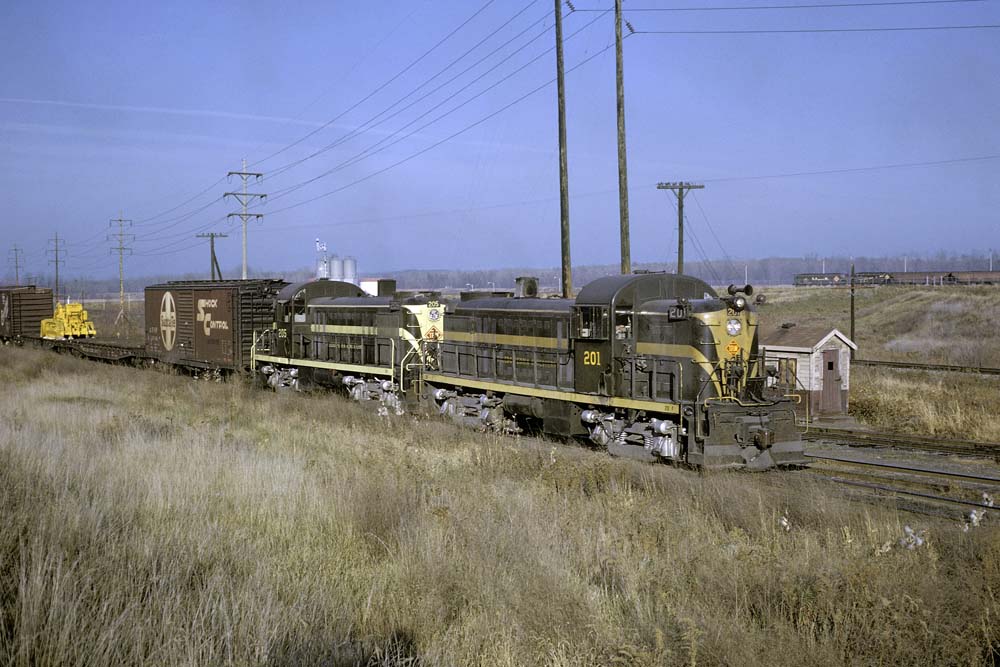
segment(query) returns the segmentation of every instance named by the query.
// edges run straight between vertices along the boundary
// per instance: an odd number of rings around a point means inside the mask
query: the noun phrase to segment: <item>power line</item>
[[[356,103],[319,127],[311,131],[299,139],[255,162],[250,166],[256,166],[282,153],[308,139],[331,125],[348,113],[362,104],[384,89],[403,75],[432,53],[467,25],[492,4],[496,0],[488,0],[468,18],[409,64]]]
[[[474,95],[412,131],[377,149],[373,150],[394,135],[390,135],[320,174],[297,184],[278,190],[271,200],[279,199],[311,183],[321,179],[391,147],[431,126],[497,87],[529,67],[553,51],[556,47],[551,47]],[[494,116],[557,80],[553,79],[512,103],[468,126],[464,129],[402,161],[407,161],[459,135]],[[456,92],[400,129],[408,127],[444,104],[459,93]],[[571,34],[567,39],[571,39],[601,18],[599,15],[590,22]],[[603,50],[567,71],[571,72],[603,52]],[[458,92],[467,88],[485,75],[485,73]],[[353,182],[358,183],[371,176]],[[287,207],[274,212],[286,211]],[[388,168],[403,163],[398,162]],[[504,62],[500,62],[491,71]]]
[[[806,4],[763,5],[751,6],[720,6],[696,7],[625,8],[624,11],[629,13],[664,12],[695,12],[718,11],[745,11],[768,10],[803,9],[856,8],[896,6],[953,4],[983,2],[987,0],[899,0],[897,1]],[[597,8],[577,8],[573,11],[588,12],[604,11]]]
[[[710,179],[700,179],[705,183],[719,183],[816,175],[824,175],[898,168],[905,168],[925,166],[938,166],[1000,159],[999,154],[965,158],[849,168],[778,174],[729,177]],[[328,226],[344,226],[374,224],[389,222],[401,222],[417,218],[431,218],[456,214],[549,203],[559,201],[557,196],[510,202],[501,202],[479,206],[418,212],[379,218],[362,218],[334,223],[324,223]],[[573,194],[572,200],[618,193],[617,188],[597,190]],[[651,187],[655,187],[655,183],[650,185],[630,186],[630,192],[643,191]],[[281,229],[293,229],[297,228],[310,229],[315,225],[285,226]],[[272,214],[286,210],[277,208]],[[604,50],[611,48],[609,44]]]
[[[309,155],[271,170],[268,174],[272,179],[298,165],[344,143],[355,136],[371,130],[414,106],[470,71],[549,17],[551,12],[539,19],[468,67],[438,86],[382,120],[374,122],[398,104],[411,96],[460,61],[477,48],[499,32],[535,2],[532,2],[499,28],[426,80],[354,129]],[[434,107],[426,111],[415,120],[423,117],[449,100],[453,98],[481,79],[548,32],[547,28],[491,68],[477,77]]]
[[[274,210],[272,214],[282,212],[305,205],[332,195],[347,189],[388,171],[426,153],[482,124],[544,89],[555,82],[554,77],[502,107],[442,139],[416,152],[385,167],[335,189],[296,203]],[[614,46],[609,45],[568,69],[567,73],[574,71],[598,57]]]
[[[1000,159],[1000,153],[987,155],[932,161],[926,161],[855,167],[783,173],[764,175],[737,176],[702,179],[707,183],[719,183],[808,176],[819,175],[828,175],[893,169],[956,164]]]
[[[385,34],[367,50],[367,52],[355,61],[339,79],[345,80],[350,76],[375,53],[379,51],[383,44],[403,25],[410,21],[413,15],[418,11],[414,8],[411,12],[397,22],[395,26]],[[305,112],[314,106],[322,99],[328,95],[334,88],[330,87],[318,95],[310,102],[300,109],[293,120],[301,120]],[[249,151],[252,155],[259,150],[267,143],[266,139]]]
[[[723,30],[692,30],[636,31],[635,34],[658,35],[720,35],[743,34],[782,34],[805,33],[863,33],[886,32],[933,31],[984,29],[995,29],[1000,28],[1000,24],[984,24],[980,25],[932,26],[906,27],[843,28],[789,29],[753,29]]]
[[[508,61],[525,48],[548,32],[544,30],[505,58],[458,90],[425,111],[391,134],[339,163],[330,169],[302,182],[278,190],[272,199],[279,199],[303,187],[385,150],[417,134],[464,107],[494,89],[540,60],[554,49],[549,49],[462,102],[417,128],[399,137],[400,132],[437,110]],[[398,135],[398,138],[379,148],[380,145]],[[568,40],[591,24],[568,36]]]
[[[725,247],[721,242],[712,225],[696,193],[692,193],[695,202],[711,234],[722,253],[723,257],[726,261],[729,269],[732,273],[737,274],[738,272],[729,255]]]
[[[496,0],[489,0],[460,25],[396,74],[353,105],[325,123],[296,140],[286,145],[280,149],[255,162],[250,166],[255,166],[272,158],[303,142],[331,125],[348,113],[368,100],[415,66],[452,37],[491,5]],[[216,181],[180,204],[157,214],[140,220],[138,224],[144,224],[175,211],[196,200],[222,183],[224,178]]]

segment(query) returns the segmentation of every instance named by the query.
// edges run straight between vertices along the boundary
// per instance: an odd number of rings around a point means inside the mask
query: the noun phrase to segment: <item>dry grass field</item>
[[[885,506],[852,503],[805,473],[711,474],[634,464],[581,449],[474,433],[431,419],[383,419],[330,395],[274,395],[234,382],[219,385],[162,373],[106,366],[25,349],[0,349],[0,665],[864,665],[993,664],[1000,653],[1000,530],[991,524],[964,532],[958,522],[899,514]],[[898,543],[905,523],[925,532],[926,543],[910,550]]]
[[[871,359],[1000,367],[1000,348],[997,344],[996,324],[1000,319],[1000,290],[995,287],[880,287],[856,289],[856,340],[861,358]],[[790,288],[765,288],[767,302],[758,308],[762,316],[778,327],[783,321],[804,324],[822,324],[850,334],[849,290],[841,288]]]
[[[993,287],[940,287],[915,288],[883,287],[856,289],[856,338],[859,358],[929,363],[1000,367],[1000,345],[996,330],[1000,317],[1000,289]],[[1000,377],[953,373],[902,371],[893,369],[852,367],[851,413],[862,422],[883,429],[930,435],[1000,442]],[[849,290],[836,288],[767,288],[767,302],[759,308],[761,317],[774,327],[787,322],[835,327],[850,335]]]

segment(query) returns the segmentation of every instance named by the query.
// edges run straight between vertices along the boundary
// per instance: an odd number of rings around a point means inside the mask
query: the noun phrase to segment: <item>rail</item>
[[[994,506],[994,498],[1000,499],[1000,477],[963,471],[853,458],[844,458],[806,452],[806,456],[816,462],[810,466],[810,472],[821,478],[838,484],[862,488],[893,496],[904,496],[934,503],[976,508],[981,511],[996,511],[1000,508]],[[944,492],[955,495],[940,495]]]
[[[894,447],[906,449],[965,454],[969,455],[995,457],[1000,456],[1000,443],[993,443],[897,433],[880,432],[810,426],[808,430],[802,434],[803,439],[812,441],[827,440],[856,445],[874,447]]]
[[[852,363],[860,366],[883,367],[916,370],[942,371],[984,375],[1000,375],[1000,368],[955,364],[933,364],[864,359],[854,359]]]

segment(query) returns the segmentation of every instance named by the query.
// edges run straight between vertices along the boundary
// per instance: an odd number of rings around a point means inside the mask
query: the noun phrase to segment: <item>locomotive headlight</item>
[[[742,330],[742,322],[738,319],[733,318],[728,320],[726,324],[726,328],[727,332],[730,336],[735,336],[739,334]]]

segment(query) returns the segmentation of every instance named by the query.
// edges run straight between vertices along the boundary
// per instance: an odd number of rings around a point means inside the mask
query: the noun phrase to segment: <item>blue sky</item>
[[[92,3],[11,1],[0,7],[0,181],[5,185],[4,242],[22,247],[27,272],[44,272],[48,241],[57,231],[66,241],[68,275],[108,276],[118,272],[105,238],[109,220],[122,212],[136,223],[129,275],[203,270],[208,246],[194,234],[218,230],[220,260],[227,274],[240,263],[239,228],[224,218],[238,206],[221,195],[239,185],[223,178],[245,158],[265,179],[252,189],[271,196],[250,232],[250,266],[277,271],[311,264],[316,236],[336,253],[358,257],[362,273],[408,268],[554,266],[559,262],[558,156],[555,104],[552,4],[549,0],[415,0],[382,2]],[[670,35],[661,32],[999,25],[1000,5],[996,0],[763,9],[752,7],[851,3],[810,0],[625,0],[625,16],[636,30],[624,43],[633,261],[675,261],[675,214],[670,195],[654,187],[661,180],[693,180],[707,185],[688,199],[689,258],[902,253],[983,252],[1000,245],[1000,29]],[[618,263],[618,224],[613,15],[564,7],[572,246],[576,264]],[[610,2],[573,0],[577,9],[608,10]]]

